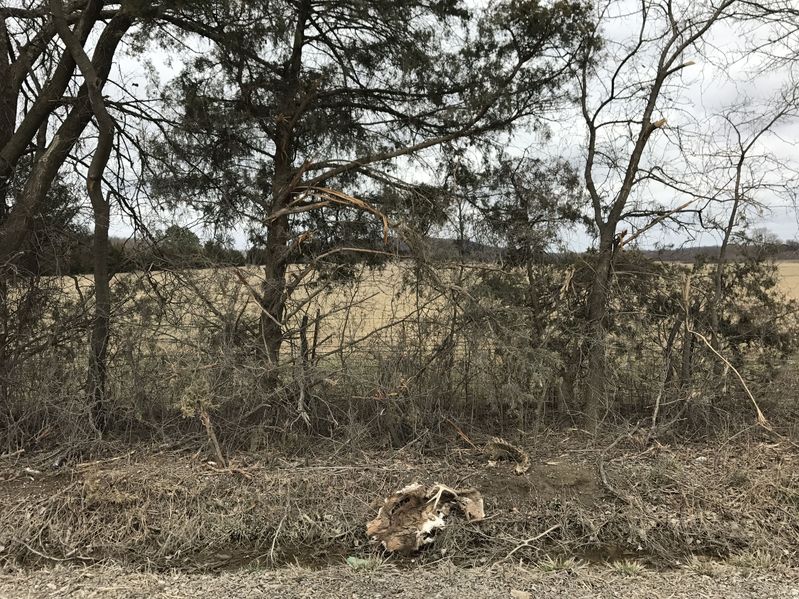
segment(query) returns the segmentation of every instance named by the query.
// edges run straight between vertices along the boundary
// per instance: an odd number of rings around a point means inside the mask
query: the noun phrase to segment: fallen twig
[[[278,536],[288,514],[284,514],[280,521],[273,537],[270,549],[269,555],[271,563],[275,564],[275,548]]]
[[[33,553],[47,560],[58,562],[66,562],[74,560],[90,561],[91,562],[95,561],[94,559],[78,555],[73,555],[69,557],[65,558],[58,558],[51,556],[49,556],[35,549],[25,542],[20,540],[14,540],[14,541],[24,546],[28,550]]]
[[[453,427],[457,434],[465,441],[475,450],[480,451],[479,449],[461,429],[449,418],[445,418],[445,420],[449,425]]]
[[[85,462],[74,465],[76,469],[84,468],[97,465],[118,461],[129,457],[135,453],[135,449],[125,454],[107,459],[100,460],[89,462]]]
[[[227,463],[223,455],[221,448],[210,420],[210,417],[207,411],[203,408],[198,408],[200,419],[207,432],[209,438],[215,451],[218,460],[222,467],[222,468],[227,469]]]
[[[531,546],[530,544],[548,535],[552,532],[560,528],[562,524],[556,524],[548,529],[532,538],[526,540],[516,547],[511,551],[501,560],[500,559],[498,563],[505,561],[511,557],[514,553],[523,548]]]
[[[25,449],[19,449],[13,452],[0,455],[0,459],[6,459],[16,457],[24,453],[25,453]]]

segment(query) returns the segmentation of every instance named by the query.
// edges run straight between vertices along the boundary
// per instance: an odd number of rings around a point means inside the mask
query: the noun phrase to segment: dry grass
[[[799,261],[779,261],[778,266],[780,277],[780,287],[789,298],[794,299],[799,299]]]
[[[609,564],[610,569],[615,573],[621,576],[633,577],[642,575],[646,571],[646,567],[640,562],[633,560],[621,559],[623,560],[614,561]]]
[[[426,284],[418,289],[407,281],[412,280],[413,268],[412,263],[394,262],[381,269],[359,267],[356,275],[347,282],[336,283],[332,289],[322,290],[312,280],[296,289],[289,304],[287,328],[290,333],[298,331],[304,314],[313,322],[318,314],[321,323],[318,333],[321,354],[361,344],[375,334],[390,341],[440,318],[440,312],[449,300],[446,290],[437,290]],[[118,325],[122,328],[147,324],[160,347],[177,346],[195,342],[196,332],[213,321],[257,319],[261,312],[253,293],[260,289],[263,275],[258,267],[239,269],[245,274],[249,287],[237,280],[231,269],[204,269],[175,272],[137,273],[124,273],[116,276],[114,284],[120,300]],[[443,287],[453,284],[459,289],[468,287],[482,268],[494,267],[475,265],[464,270],[454,266],[436,268]],[[778,262],[782,290],[788,298],[799,299],[799,261]],[[61,279],[64,292],[72,297],[91,288],[91,276]],[[141,322],[141,305],[157,301],[165,315],[156,321]],[[441,340],[434,336],[426,339],[426,344],[434,348]],[[282,350],[288,354],[298,349],[287,343]],[[157,295],[156,288],[169,291],[166,299]]]
[[[545,573],[558,572],[574,572],[586,566],[585,562],[568,556],[547,556],[535,564],[535,568]]]
[[[373,569],[404,562],[393,555],[387,563],[369,544],[363,529],[385,496],[412,481],[468,484],[480,490],[486,501],[487,520],[478,525],[454,521],[421,556],[422,563],[448,558],[459,566],[502,563],[508,555],[546,571],[575,571],[582,560],[610,562],[616,574],[638,576],[645,562],[659,567],[683,563],[693,555],[728,559],[739,567],[764,570],[798,565],[799,557],[791,551],[799,544],[799,480],[792,448],[765,443],[719,447],[659,448],[657,452],[618,448],[606,456],[605,469],[612,493],[597,476],[596,453],[587,446],[541,438],[527,448],[533,457],[533,468],[523,476],[514,475],[511,464],[488,465],[486,458],[470,449],[446,448],[424,455],[414,451],[338,454],[320,449],[320,457],[300,461],[287,456],[244,454],[231,458],[232,470],[222,471],[193,455],[176,452],[125,454],[122,459],[101,461],[54,472],[26,472],[24,468],[42,468],[34,457],[24,461],[3,460],[0,500],[5,507],[0,517],[0,558],[25,563],[60,560],[85,563],[108,559],[138,567],[194,569],[223,569],[253,565],[269,567],[288,563],[314,567],[344,563],[347,557],[357,557]],[[699,562],[688,562],[692,571],[709,574]],[[551,530],[534,543],[523,542]]]

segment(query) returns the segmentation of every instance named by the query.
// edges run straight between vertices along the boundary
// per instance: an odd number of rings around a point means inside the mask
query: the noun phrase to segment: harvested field
[[[789,298],[799,299],[799,261],[779,261],[778,265],[780,276],[780,286]]]
[[[305,307],[292,318],[292,327],[298,328],[302,314],[313,316],[318,313],[322,323],[320,337],[328,349],[362,341],[384,328],[396,330],[413,323],[421,315],[432,320],[447,302],[445,294],[428,287],[423,288],[419,297],[414,293],[413,285],[403,285],[403,281],[414,270],[411,263],[396,262],[381,269],[361,268],[359,274],[347,283],[336,286],[333,292],[322,292],[313,284],[299,286],[292,301]],[[151,297],[156,286],[174,286],[180,290],[171,292],[170,303],[179,312],[167,322],[161,323],[163,330],[155,331],[163,342],[185,342],[208,320],[207,300],[211,301],[217,316],[224,314],[234,318],[243,316],[257,317],[260,311],[254,297],[263,282],[259,267],[236,269],[246,277],[248,288],[238,279],[231,268],[190,270],[174,273],[157,272],[149,275],[146,283],[141,273],[124,273],[117,275],[114,285],[127,300],[141,302]],[[777,263],[780,276],[780,289],[788,298],[799,299],[799,261],[781,261]],[[464,280],[472,281],[480,271],[494,268],[473,265],[464,269],[454,266],[442,269],[437,275],[448,284],[464,285]],[[68,295],[74,295],[79,288],[85,293],[92,286],[92,277],[87,275],[77,279],[63,278],[62,285]],[[675,280],[674,285],[679,286],[681,281]]]

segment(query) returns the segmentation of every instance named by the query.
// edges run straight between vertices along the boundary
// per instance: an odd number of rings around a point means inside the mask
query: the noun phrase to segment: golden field
[[[321,346],[329,350],[360,343],[375,336],[387,340],[413,331],[433,344],[437,342],[436,325],[447,319],[453,298],[459,295],[480,268],[493,268],[477,266],[462,271],[456,267],[438,268],[434,274],[439,280],[438,288],[424,287],[417,291],[413,284],[413,264],[397,263],[380,270],[363,269],[359,276],[330,293],[312,285],[299,285],[288,307],[289,328],[296,332],[304,314],[312,324],[317,314],[322,318],[317,336]],[[148,328],[161,341],[182,344],[194,336],[195,331],[211,322],[236,322],[243,316],[256,317],[260,311],[255,297],[261,286],[261,270],[255,266],[239,269],[246,284],[229,269],[210,269],[146,275],[142,273],[126,273],[115,276],[117,315],[129,314],[117,322]],[[790,298],[799,299],[799,261],[783,261],[778,263],[783,291]],[[90,291],[91,277],[85,276],[77,280],[67,277],[61,281],[69,295]],[[165,310],[161,318],[140,320],[142,302],[154,302]],[[125,308],[135,304],[140,307],[129,313]]]
[[[793,299],[799,299],[799,261],[782,261],[778,263],[781,277],[781,286],[787,295]]]

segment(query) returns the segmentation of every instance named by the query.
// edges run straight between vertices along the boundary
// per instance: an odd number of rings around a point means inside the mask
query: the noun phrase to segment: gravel
[[[744,598],[799,598],[799,570],[785,570],[778,572],[753,572],[721,564],[714,568],[714,576],[703,575],[688,569],[678,569],[660,572],[648,570],[626,576],[607,566],[591,566],[568,572],[542,572],[534,568],[507,566],[479,569],[460,569],[447,562],[436,565],[411,569],[399,569],[384,564],[371,571],[355,571],[344,565],[317,570],[286,568],[275,570],[238,570],[218,574],[144,573],[113,566],[94,565],[89,567],[59,566],[47,569],[0,574],[0,598],[93,598],[104,597],[127,598],[232,597],[350,598],[355,599],[396,597],[434,599],[475,597],[512,599],[568,597],[702,598],[707,597]]]

